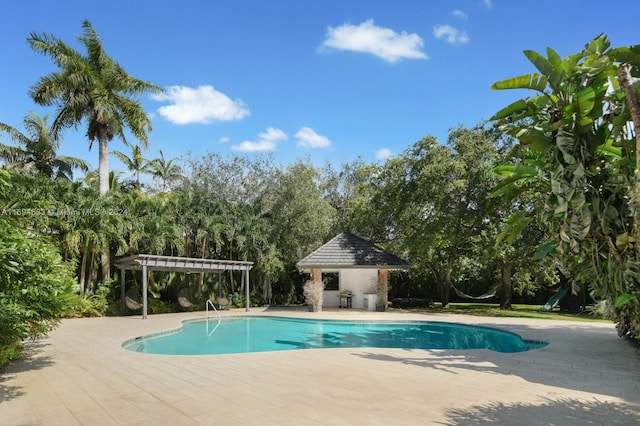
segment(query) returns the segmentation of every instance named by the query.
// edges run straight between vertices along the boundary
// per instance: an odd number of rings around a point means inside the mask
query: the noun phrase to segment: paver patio
[[[393,312],[378,313],[354,310],[339,310],[314,313],[278,310],[251,309],[250,315],[281,315],[305,317],[364,319],[415,319],[485,325],[513,331],[527,339],[551,342],[546,348],[514,354],[477,350],[325,349],[207,356],[170,356],[135,353],[120,348],[125,339],[178,327],[183,319],[205,316],[201,313],[154,315],[143,321],[139,316],[94,318],[66,320],[46,338],[32,344],[28,358],[10,366],[0,378],[0,424],[5,425],[443,425],[586,425],[637,425],[640,421],[640,357],[635,346],[617,337],[613,324]],[[244,315],[244,310],[224,314]]]

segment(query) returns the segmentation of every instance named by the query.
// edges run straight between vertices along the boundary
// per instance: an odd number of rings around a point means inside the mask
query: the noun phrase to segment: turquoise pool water
[[[124,348],[133,351],[153,354],[184,355],[223,354],[325,348],[396,348],[419,349],[487,349],[500,352],[520,352],[543,346],[547,343],[526,341],[516,334],[496,329],[451,323],[410,321],[400,322],[376,321],[377,322],[299,319],[276,317],[228,317],[221,320],[216,319],[187,321],[180,330],[132,339],[123,343]]]

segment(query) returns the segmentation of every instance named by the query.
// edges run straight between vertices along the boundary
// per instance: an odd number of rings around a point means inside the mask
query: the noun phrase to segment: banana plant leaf
[[[528,74],[515,77],[494,83],[491,87],[492,90],[524,89],[535,90],[543,93],[547,85],[547,76],[536,73],[532,74]]]

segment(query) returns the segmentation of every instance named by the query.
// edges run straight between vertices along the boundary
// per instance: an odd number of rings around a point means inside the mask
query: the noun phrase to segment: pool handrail
[[[207,300],[205,307],[207,318],[208,320],[209,316],[209,306],[211,306],[213,308],[217,315],[218,319],[220,319],[221,318],[219,313],[215,306],[211,301],[212,300],[208,299]]]
[[[215,306],[211,301],[211,300],[207,299],[207,301],[205,305],[205,309],[207,318],[207,335],[210,336],[213,334],[220,325],[221,319],[221,317],[218,311]],[[217,315],[218,321],[217,325],[214,328],[210,333],[209,330],[209,305],[213,308]]]

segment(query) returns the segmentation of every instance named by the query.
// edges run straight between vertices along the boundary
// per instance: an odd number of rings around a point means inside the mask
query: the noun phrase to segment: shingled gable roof
[[[410,268],[410,264],[402,259],[389,252],[377,247],[371,243],[350,233],[345,232],[338,235],[297,263],[298,269],[305,270],[313,268],[327,269],[328,268],[365,268],[406,269]]]

